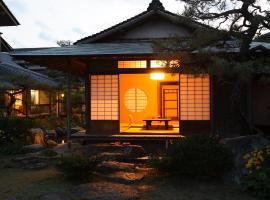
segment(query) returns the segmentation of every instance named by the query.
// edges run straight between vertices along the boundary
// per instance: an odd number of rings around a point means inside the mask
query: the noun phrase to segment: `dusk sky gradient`
[[[74,42],[82,38],[93,34],[114,25],[138,14],[146,10],[151,0],[4,0],[11,11],[17,18],[21,25],[13,27],[1,27],[0,30],[3,34],[3,38],[7,40],[13,48],[40,47],[44,47],[57,46],[57,40],[70,40]],[[174,0],[162,0],[164,7],[171,12],[180,13],[183,9],[183,5],[181,2]]]

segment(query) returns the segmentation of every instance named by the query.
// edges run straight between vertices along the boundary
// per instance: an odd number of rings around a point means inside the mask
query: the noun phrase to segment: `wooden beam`
[[[71,78],[70,73],[67,73],[67,99],[66,103],[67,109],[67,135],[68,143],[69,143],[71,136],[71,127],[72,119],[71,121],[72,116],[71,95]]]
[[[89,134],[90,122],[91,109],[91,105],[89,104],[91,104],[90,100],[91,96],[90,91],[91,93],[90,89],[91,91],[90,84],[90,74],[87,73],[85,76],[85,103],[86,105],[85,110],[86,108],[85,112],[85,116],[86,130],[86,134]]]

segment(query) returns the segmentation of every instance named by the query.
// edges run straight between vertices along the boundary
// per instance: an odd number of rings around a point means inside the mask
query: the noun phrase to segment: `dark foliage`
[[[214,179],[221,178],[226,172],[230,171],[233,167],[233,155],[230,150],[219,143],[218,139],[212,137],[204,136],[194,136],[190,137],[184,138],[173,144],[167,154],[163,159],[159,160],[155,160],[154,163],[162,170],[170,172],[175,173],[181,176],[202,179]]]
[[[25,153],[23,149],[23,146],[20,144],[1,144],[0,147],[0,155],[16,155]]]
[[[46,157],[54,157],[58,155],[57,152],[54,151],[50,149],[48,149],[43,151],[39,154]]]
[[[0,116],[0,145],[5,144],[27,144],[29,140],[29,138],[31,138],[29,130],[34,126],[34,125],[33,121],[28,119],[16,117],[8,117]]]
[[[207,0],[209,1],[201,0],[180,0],[186,3],[184,14],[185,16],[200,20],[206,23],[218,24],[217,28],[226,27],[229,36],[236,36],[241,38],[241,53],[244,59],[249,53],[250,44],[256,35],[260,35],[262,31],[269,30],[270,28],[269,24],[270,22],[270,13],[266,6],[261,6],[261,1],[257,0],[245,0],[247,1],[239,0]]]
[[[57,165],[57,166],[69,180],[79,180],[86,181],[90,179],[97,166],[99,162],[96,158],[90,158],[83,156],[75,155],[73,155],[69,157],[62,157],[60,162]]]

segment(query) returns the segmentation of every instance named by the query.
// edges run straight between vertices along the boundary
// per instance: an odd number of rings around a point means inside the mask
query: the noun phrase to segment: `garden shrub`
[[[40,153],[41,156],[48,157],[54,157],[58,155],[58,153],[50,149],[47,149],[41,152]]]
[[[34,125],[33,121],[28,119],[16,117],[12,117],[0,115],[0,154],[5,155],[12,155],[26,153],[28,153],[23,150],[23,145],[29,144],[31,141],[31,137],[30,130]]]
[[[246,168],[248,171],[248,173],[242,177],[241,183],[244,189],[251,192],[257,196],[264,199],[270,199],[270,146],[269,146],[265,149],[256,149],[250,153],[244,156],[244,158],[246,162]]]
[[[230,171],[233,167],[233,155],[230,149],[219,143],[218,139],[213,137],[198,135],[199,136],[186,137],[181,139],[173,144],[170,148],[166,155],[161,159],[155,159],[153,162],[159,169],[178,174],[178,175],[183,176],[202,179],[212,179],[221,178],[226,172]]]
[[[73,156],[66,157],[62,157],[60,161],[57,165],[57,166],[63,173],[68,179],[73,180],[81,180],[85,181],[89,180],[89,179],[95,170],[99,162],[97,159],[98,158],[89,158],[85,156],[79,155],[71,155]]]
[[[31,138],[30,132],[29,130],[34,126],[33,121],[25,118],[13,117],[8,117],[0,116],[0,145],[5,144],[27,144],[27,143],[30,137]]]
[[[23,146],[20,144],[1,144],[0,147],[0,155],[14,155],[21,154],[25,153],[23,149]]]

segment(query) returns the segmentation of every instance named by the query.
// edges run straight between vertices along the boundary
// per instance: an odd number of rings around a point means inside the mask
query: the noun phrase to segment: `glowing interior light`
[[[164,80],[165,78],[165,74],[163,73],[151,73],[150,77],[152,81],[153,80]]]

